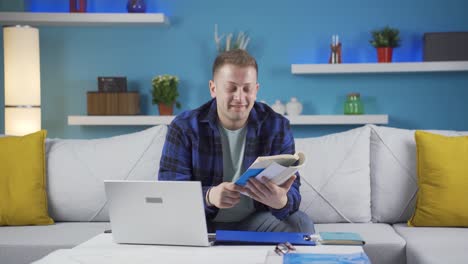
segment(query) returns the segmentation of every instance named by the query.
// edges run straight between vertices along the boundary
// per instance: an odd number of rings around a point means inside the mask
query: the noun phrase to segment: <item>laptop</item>
[[[205,216],[201,183],[194,181],[122,181],[108,180],[104,181],[106,194],[109,205],[110,222],[114,241],[118,243],[137,244],[178,245],[189,246],[210,246],[208,236]]]

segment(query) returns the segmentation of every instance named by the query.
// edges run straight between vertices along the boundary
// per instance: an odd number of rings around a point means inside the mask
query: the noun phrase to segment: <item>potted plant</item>
[[[221,43],[225,35],[223,33],[220,37],[218,34],[218,26],[219,25],[215,24],[214,38],[217,49],[219,53],[235,49],[241,49],[246,50],[249,43],[250,39],[247,34],[242,31],[239,32],[235,37],[233,33],[228,33],[225,40],[225,44]]]
[[[177,100],[179,93],[177,88],[179,80],[176,76],[165,74],[167,75],[161,75],[153,78],[152,83],[152,104],[158,104],[159,111],[160,115],[173,115],[173,105],[175,104],[177,108],[181,108],[181,104]]]
[[[388,26],[387,26],[380,30],[375,30],[371,32],[373,39],[369,42],[377,49],[378,63],[385,62],[391,62],[392,58],[393,48],[400,46],[399,30]]]

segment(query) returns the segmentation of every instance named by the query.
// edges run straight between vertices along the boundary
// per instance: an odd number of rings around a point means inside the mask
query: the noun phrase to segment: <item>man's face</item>
[[[214,80],[210,80],[209,84],[211,97],[217,99],[217,106],[218,116],[222,124],[225,128],[233,130],[241,128],[244,126],[255,101],[259,86],[257,82],[257,73],[254,67],[250,66],[245,67],[241,67],[229,64],[225,64],[215,73]]]

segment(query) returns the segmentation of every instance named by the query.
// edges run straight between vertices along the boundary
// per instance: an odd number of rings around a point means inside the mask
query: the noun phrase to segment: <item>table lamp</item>
[[[4,50],[5,114],[5,135],[19,136],[35,132],[41,129],[41,117],[40,74],[39,32],[37,28],[26,26],[9,26],[3,28]]]

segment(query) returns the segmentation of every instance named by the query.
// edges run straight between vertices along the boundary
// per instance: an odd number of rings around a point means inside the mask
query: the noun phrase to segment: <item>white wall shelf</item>
[[[7,25],[18,25],[16,24],[35,26],[39,26],[43,25],[48,26],[101,26],[124,25],[162,25],[169,24],[169,20],[167,16],[161,13],[46,13],[24,12],[0,12],[0,24]]]
[[[446,61],[442,62],[414,62],[392,63],[361,63],[339,64],[291,64],[291,70],[293,74],[342,74],[365,73],[397,73],[420,72],[441,72],[464,71],[468,71],[468,61]]]
[[[388,115],[309,115],[289,116],[285,115],[290,121],[291,125],[348,125],[371,124],[388,124]]]
[[[174,116],[146,116],[142,115],[128,116],[86,116],[68,116],[68,125],[115,125],[120,126],[143,125],[150,125],[169,124],[174,118]]]
[[[109,125],[118,126],[154,125],[165,124],[169,124],[173,120],[174,116],[68,116],[68,125],[101,125],[105,126]],[[388,124],[388,115],[302,115],[298,116],[286,116],[290,121],[292,125],[348,125],[371,124]]]

